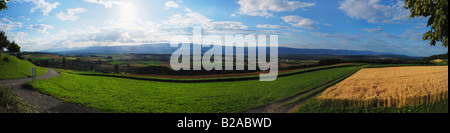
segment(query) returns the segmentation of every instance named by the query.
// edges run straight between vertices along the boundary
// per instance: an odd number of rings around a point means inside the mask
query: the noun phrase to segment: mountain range
[[[43,52],[50,53],[72,55],[79,54],[83,55],[92,54],[130,54],[128,53],[141,54],[143,53],[148,54],[171,54],[180,48],[176,47],[170,47],[170,44],[143,44],[145,45],[123,46],[96,46],[86,47],[64,48],[52,49],[38,52]],[[371,51],[346,50],[322,49],[307,49],[299,48],[279,47],[278,49],[279,55],[391,55],[404,56],[390,53],[383,53]],[[202,47],[202,53],[206,52],[211,48],[208,47]],[[191,44],[191,48],[194,46]],[[223,47],[228,47],[227,45]],[[247,48],[244,49],[247,50]]]

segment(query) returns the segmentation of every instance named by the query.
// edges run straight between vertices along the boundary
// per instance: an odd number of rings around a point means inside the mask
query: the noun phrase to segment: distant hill
[[[1,58],[0,59],[0,80],[13,79],[26,78],[30,76],[31,74],[31,67],[35,66],[35,65],[27,61],[18,59],[16,57],[10,56],[6,54],[2,54]],[[47,69],[38,67],[37,70],[37,75],[42,75],[46,73],[47,71]]]
[[[168,44],[144,44],[146,45],[128,46],[96,46],[80,48],[63,48],[47,50],[42,52],[52,53],[59,54],[79,54],[83,55],[90,54],[122,54],[135,53],[158,54],[171,54],[179,48],[172,47]],[[301,49],[297,48],[279,47],[279,55],[395,55],[390,53],[382,53],[370,51],[344,50],[320,49]],[[203,53],[210,49],[206,47],[203,47],[202,50]],[[402,55],[397,55],[398,56],[404,56]]]

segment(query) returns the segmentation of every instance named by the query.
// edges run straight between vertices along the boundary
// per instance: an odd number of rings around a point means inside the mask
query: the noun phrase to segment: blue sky
[[[437,54],[446,53],[449,49],[439,46],[433,47],[429,46],[427,41],[421,40],[422,34],[427,31],[426,18],[409,19],[409,11],[403,8],[403,0],[265,0],[130,0],[11,0],[8,4],[9,9],[0,11],[0,30],[5,31],[10,40],[16,40],[21,47],[23,51],[37,51],[58,48],[66,48],[94,46],[136,45],[145,44],[167,43],[175,34],[192,35],[192,26],[201,26],[204,34],[225,35],[234,35],[238,34],[251,35],[258,34],[279,35],[279,46],[299,48],[365,50],[380,52],[401,54],[413,56],[426,56]]]

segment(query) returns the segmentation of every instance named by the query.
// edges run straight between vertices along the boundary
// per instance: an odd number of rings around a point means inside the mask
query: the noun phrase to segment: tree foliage
[[[6,3],[7,4],[6,2],[10,0],[0,0],[0,11],[4,9],[7,9]]]
[[[20,46],[14,41],[8,45],[7,49],[9,53],[15,53],[16,54],[22,52],[20,50]]]
[[[448,1],[446,0],[405,0],[405,8],[410,10],[411,13],[410,18],[421,17],[429,17],[428,24],[427,22],[427,27],[431,26],[431,30],[424,34],[423,37],[424,40],[429,40],[431,46],[435,46],[437,41],[438,42],[442,42],[443,47],[448,47],[448,22],[447,17],[448,11],[447,6],[448,8]]]
[[[62,63],[62,67],[63,69],[67,69],[67,61],[65,57],[63,57]]]
[[[5,49],[10,43],[11,42],[7,39],[7,35],[4,33],[6,32],[0,31],[0,59],[1,59],[3,51],[4,51],[4,47]]]
[[[8,41],[6,33],[2,31],[0,31],[0,51],[4,51],[2,50],[8,46],[10,42]]]

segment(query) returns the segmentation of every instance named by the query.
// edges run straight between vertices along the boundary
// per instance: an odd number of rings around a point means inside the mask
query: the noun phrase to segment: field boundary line
[[[107,77],[122,78],[140,80],[152,81],[163,82],[185,83],[196,83],[217,82],[226,82],[239,81],[254,80],[258,80],[259,76],[258,75],[252,76],[234,77],[222,78],[200,79],[182,79],[164,78],[144,77],[129,76],[123,75],[102,74],[98,74],[80,73],[70,73],[73,74],[89,76],[100,76]],[[300,70],[296,72],[288,72],[279,74],[278,77],[283,77],[295,75],[305,73],[323,70],[338,68],[354,66],[362,66],[359,64],[345,64],[347,65],[330,66],[326,67],[312,68],[304,70]]]
[[[293,96],[287,98],[283,100],[265,105],[250,109],[250,110],[246,111],[246,113],[291,113],[297,109],[303,103],[307,101],[318,94],[322,92],[328,88],[344,80],[353,75],[362,69],[361,65],[353,71],[343,76],[337,78],[322,85],[297,94]]]
[[[293,101],[290,101],[294,103],[285,103],[285,105],[280,105],[279,108],[282,108],[283,106],[287,106],[287,104],[290,104],[295,106],[291,106],[291,110],[290,108],[288,112],[287,110],[287,113],[292,113],[298,109],[304,103],[308,101],[312,98],[323,92],[329,88],[330,87],[339,83],[348,78],[352,76],[356,73],[360,71],[363,68],[361,67],[355,70],[355,71],[351,73],[346,76],[342,77],[338,79],[333,82],[318,88],[315,90],[311,91],[311,93],[310,94],[305,96],[304,98],[300,97],[297,99]]]

